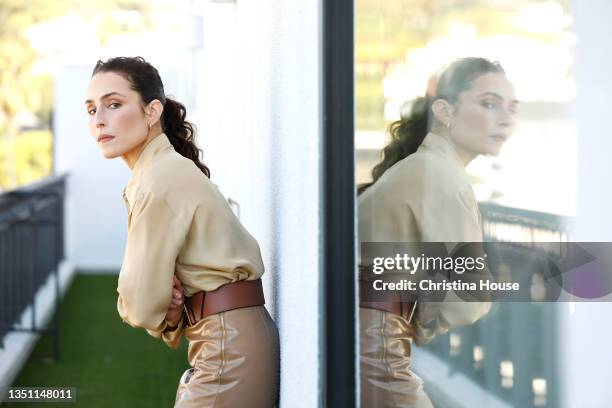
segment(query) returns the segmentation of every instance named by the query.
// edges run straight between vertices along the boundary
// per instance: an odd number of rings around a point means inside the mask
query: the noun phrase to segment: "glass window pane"
[[[557,407],[568,402],[560,387],[565,378],[558,365],[565,347],[559,337],[570,320],[567,305],[553,302],[532,303],[549,297],[545,271],[551,269],[547,249],[575,239],[574,225],[578,209],[579,140],[574,108],[577,98],[575,21],[568,1],[523,1],[487,0],[473,1],[357,0],[355,4],[356,157],[357,217],[360,248],[360,396],[362,406],[476,406]],[[526,280],[521,284],[526,294],[516,302],[467,301],[460,290],[444,289],[441,298],[421,298],[407,289],[406,273],[417,281],[430,278],[425,267],[405,267],[395,258],[405,242],[421,245],[413,253],[425,259],[434,251],[432,242],[443,242],[442,252],[456,262],[461,243],[485,242],[474,246],[489,256],[493,250],[499,257],[486,260],[486,267],[473,279],[488,277],[499,283]],[[380,282],[406,285],[400,290],[380,289]],[[507,242],[524,244],[520,250],[509,251]],[[445,278],[451,281],[458,271],[457,263]],[[535,242],[548,242],[545,250]]]

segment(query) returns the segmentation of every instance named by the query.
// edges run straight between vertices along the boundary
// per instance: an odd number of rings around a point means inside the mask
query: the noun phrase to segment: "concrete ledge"
[[[4,338],[4,348],[0,350],[0,401],[4,400],[6,393],[18,375],[29,356],[40,335],[36,333],[16,332],[8,332]],[[36,325],[41,328],[46,326],[53,315],[55,304],[54,305],[55,289],[55,277],[51,273],[47,280],[37,293],[35,302],[36,310]],[[62,298],[67,290],[70,286],[75,274],[74,266],[68,262],[62,262],[59,267],[59,272],[60,294]],[[22,314],[18,327],[30,328],[32,308],[28,307]]]

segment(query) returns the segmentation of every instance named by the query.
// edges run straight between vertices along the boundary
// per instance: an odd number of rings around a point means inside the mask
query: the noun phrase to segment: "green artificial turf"
[[[161,341],[148,335],[144,329],[136,329],[122,322],[116,310],[117,292],[117,275],[77,275],[60,306],[60,362],[52,361],[53,345],[51,336],[46,335],[41,337],[13,386],[46,387],[66,386],[77,388],[77,403],[6,403],[1,406],[14,407],[84,407],[88,408],[103,407],[172,407],[178,382],[182,374],[189,366],[187,360],[187,343],[185,338],[178,350],[172,350]]]

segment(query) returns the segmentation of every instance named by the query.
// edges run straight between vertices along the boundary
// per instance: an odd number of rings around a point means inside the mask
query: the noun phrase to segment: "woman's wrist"
[[[175,330],[178,326],[180,322],[180,318],[175,321],[172,321],[166,320],[166,326],[165,331],[170,331]]]

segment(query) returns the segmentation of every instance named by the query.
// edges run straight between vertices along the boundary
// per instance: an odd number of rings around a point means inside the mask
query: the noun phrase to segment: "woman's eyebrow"
[[[103,100],[111,96],[115,96],[116,95],[124,97],[126,97],[126,96],[117,92],[113,91],[103,95],[100,99],[101,100]],[[85,102],[85,104],[91,103],[95,102],[91,99],[87,99]]]
[[[477,97],[488,96],[492,96],[500,100],[504,100],[504,98],[500,95],[494,92],[486,92],[477,96]],[[516,104],[520,101],[517,100],[515,99],[509,102]]]

